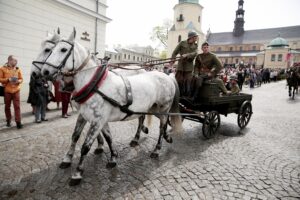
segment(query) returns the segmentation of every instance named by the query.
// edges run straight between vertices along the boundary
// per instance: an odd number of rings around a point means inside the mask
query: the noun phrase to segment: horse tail
[[[178,85],[176,80],[174,76],[173,77],[171,76],[172,79],[174,83],[175,87],[176,88],[174,97],[170,111],[172,113],[176,113],[180,114],[179,103],[180,93]],[[182,120],[180,115],[171,115],[170,118],[171,127],[173,128],[173,132],[178,133],[176,134],[181,134],[183,131],[182,124]]]

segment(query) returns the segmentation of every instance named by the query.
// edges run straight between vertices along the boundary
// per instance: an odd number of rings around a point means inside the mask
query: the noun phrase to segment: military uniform
[[[172,58],[175,58],[179,53],[181,56],[185,54],[187,55],[186,57],[179,60],[176,68],[176,72],[175,77],[177,81],[182,95],[186,95],[189,92],[190,88],[190,84],[192,77],[192,72],[194,67],[193,62],[197,54],[198,45],[195,43],[188,43],[188,40],[184,40],[186,41],[181,41],[174,50],[172,54]]]
[[[213,78],[212,81],[213,82],[217,83],[217,84],[219,88],[223,93],[227,94],[228,92],[222,80],[218,78],[216,78],[217,75],[222,69],[223,68],[221,63],[219,59],[217,58],[215,54],[209,52],[205,54],[203,53],[197,55],[195,62],[194,71],[194,75],[199,77],[196,84],[196,90],[194,96],[195,99],[198,94],[196,93],[198,92],[197,89],[198,88],[203,85],[202,84],[203,80],[202,76],[203,77],[209,73],[211,73]]]

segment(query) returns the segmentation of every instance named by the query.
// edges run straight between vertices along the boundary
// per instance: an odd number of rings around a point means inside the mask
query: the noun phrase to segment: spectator
[[[35,77],[34,81],[32,81],[33,90],[34,94],[36,97],[36,105],[35,118],[35,122],[37,123],[41,123],[41,121],[47,121],[49,120],[45,118],[46,114],[46,109],[48,101],[48,84],[46,80],[40,76],[36,76],[38,77]]]
[[[11,108],[11,102],[13,102],[15,118],[15,121],[18,129],[21,129],[23,126],[21,122],[20,100],[20,92],[21,84],[23,81],[23,79],[21,71],[17,65],[17,59],[12,55],[11,54],[8,58],[8,62],[2,67],[0,69],[0,82],[3,84],[4,88],[4,96],[5,108],[6,122],[7,122],[6,126],[9,127],[11,126],[11,117],[12,119],[11,111],[10,106]]]

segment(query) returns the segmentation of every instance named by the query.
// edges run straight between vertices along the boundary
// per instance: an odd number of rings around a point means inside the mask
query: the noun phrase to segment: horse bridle
[[[66,40],[62,40],[58,42],[65,42],[72,46],[71,47],[68,52],[66,56],[63,60],[59,65],[55,65],[51,63],[47,62],[47,60],[52,53],[51,51],[51,53],[48,57],[44,62],[44,64],[46,64],[56,69],[58,69],[58,74],[63,74],[68,76],[72,76],[76,74],[76,73],[84,68],[90,59],[91,57],[90,53],[89,52],[87,57],[79,67],[75,71],[75,64],[74,47],[74,43],[72,43]],[[71,54],[72,52],[72,69],[66,73],[61,72],[61,70],[65,65]]]
[[[44,64],[46,64],[56,69],[58,69],[58,71],[62,71],[61,70],[65,65],[73,50],[73,59],[72,62],[73,62],[73,66],[72,71],[74,70],[74,61],[75,63],[74,57],[74,53],[73,48],[74,50],[74,43],[72,43],[68,41],[64,40],[60,40],[59,42],[64,42],[70,45],[71,47],[68,52],[66,56],[63,60],[59,65],[55,65],[51,63],[47,62],[47,60],[52,53],[52,51],[50,54],[44,62]]]
[[[41,65],[45,64],[45,63],[51,54],[52,52],[52,50],[50,50],[50,53],[44,61],[33,61],[32,63],[35,67],[41,71],[41,67],[40,67],[36,64],[41,64]],[[49,43],[50,43],[54,45],[55,48],[56,43],[50,40],[47,40],[44,42]]]

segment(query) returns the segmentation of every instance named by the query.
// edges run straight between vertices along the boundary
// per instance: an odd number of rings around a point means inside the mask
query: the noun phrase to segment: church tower
[[[199,37],[199,43],[203,42],[205,38],[204,33],[203,33],[201,28],[202,22],[202,11],[203,7],[199,4],[199,0],[179,0],[178,4],[175,5],[173,9],[174,11],[173,25],[170,29],[168,33],[168,41],[167,56],[170,57],[173,51],[176,47],[178,43],[182,41],[187,39],[188,33],[190,31],[194,31],[198,33]]]
[[[239,0],[238,5],[238,10],[236,12],[236,18],[234,22],[234,27],[233,32],[234,36],[241,36],[244,32],[244,22],[245,24],[244,18],[244,14],[245,12],[243,8],[244,1],[243,0]]]

